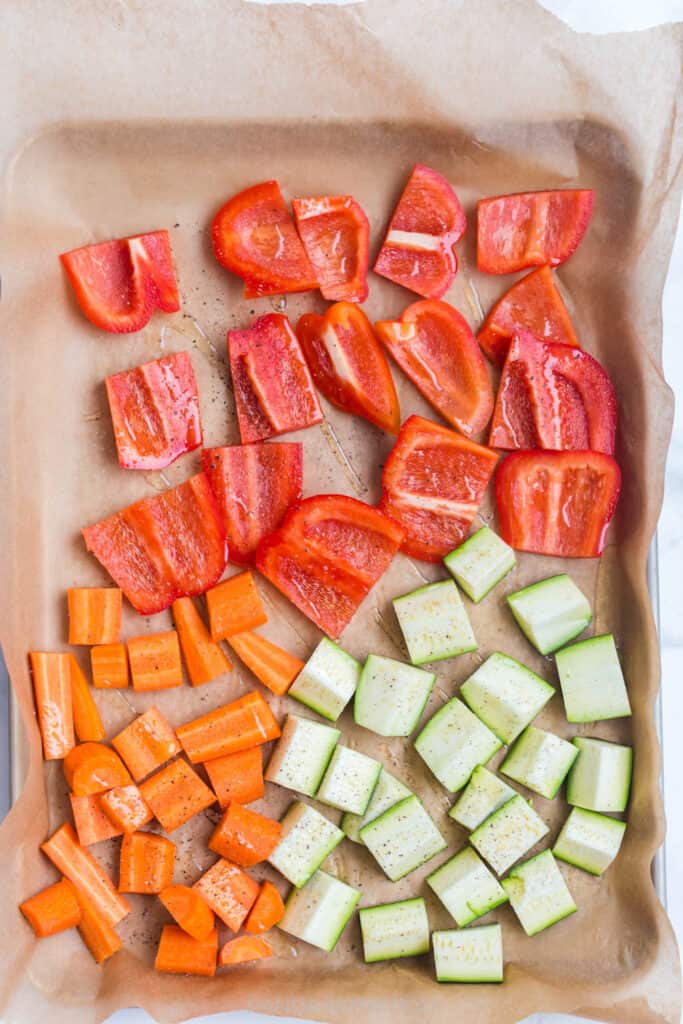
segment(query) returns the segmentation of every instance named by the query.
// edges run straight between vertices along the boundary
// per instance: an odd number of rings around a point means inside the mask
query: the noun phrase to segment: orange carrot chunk
[[[130,911],[130,907],[125,899],[118,893],[109,877],[90,852],[78,843],[72,826],[68,823],[61,826],[47,841],[42,844],[41,848],[61,873],[73,883],[75,887],[89,899],[95,909],[112,927],[120,922]]]
[[[180,927],[199,942],[208,938],[215,926],[214,914],[200,894],[196,889],[183,885],[170,885],[160,892],[159,899]]]
[[[172,883],[176,849],[175,844],[166,838],[152,833],[135,832],[125,835],[122,841],[120,853],[119,892],[147,894],[158,894]]]
[[[132,780],[125,766],[115,750],[100,743],[87,742],[79,744],[65,757],[63,766],[65,779],[70,790],[77,796],[85,796],[103,792],[113,787],[129,784]]]
[[[261,746],[259,746],[213,759],[204,763],[212,787],[217,796],[220,807],[225,808],[231,800],[244,805],[261,798],[264,794],[264,783]]]
[[[280,730],[270,708],[262,696],[254,690],[232,702],[187,723],[177,728],[177,736],[189,758],[194,764],[263,744],[280,736]]]
[[[281,824],[252,810],[231,802],[222,819],[214,831],[208,842],[209,848],[222,857],[244,867],[251,867],[267,859],[279,843],[282,832]]]
[[[38,938],[44,938],[78,925],[81,919],[81,911],[72,889],[67,883],[60,881],[48,887],[22,903],[19,908],[30,924]]]
[[[233,931],[238,932],[259,893],[259,884],[236,865],[224,859],[220,859],[206,871],[194,885],[209,906],[224,923]]]
[[[90,652],[93,686],[98,689],[115,689],[128,687],[129,683],[128,657],[125,646],[121,643],[115,643],[92,647]]]
[[[158,709],[153,706],[133,721],[112,740],[112,744],[121,756],[136,782],[160,767],[182,750],[181,746],[173,729]]]
[[[52,760],[64,758],[74,746],[75,742],[71,682],[71,667],[69,654],[50,652],[30,652],[29,656],[32,674],[36,708],[43,746],[44,760]]]
[[[257,634],[248,631],[231,636],[228,641],[233,650],[261,683],[278,696],[284,695],[304,667],[304,663],[295,656]]]
[[[98,796],[98,800],[103,811],[119,832],[130,833],[137,831],[152,820],[153,816],[152,812],[145,802],[139,789],[134,783],[126,786],[116,787]]]
[[[128,640],[128,650],[133,686],[136,691],[148,691],[172,688],[182,685],[183,679],[178,634],[172,630],[166,632],[139,636]]]
[[[244,930],[249,933],[256,934],[263,933],[279,923],[284,915],[285,909],[284,903],[277,888],[270,881],[263,881],[258,897],[244,923]]]
[[[104,739],[106,734],[100,714],[81,666],[73,654],[69,654],[70,664],[73,719],[76,737],[82,742],[98,742]]]
[[[268,620],[251,571],[247,571],[230,578],[207,591],[206,596],[211,635],[215,642],[264,624]]]
[[[167,924],[163,928],[155,961],[155,969],[161,972],[194,975],[211,976],[215,975],[218,944],[218,933],[216,929],[212,930],[208,937],[201,941],[194,938],[176,925]]]
[[[172,610],[186,668],[192,685],[198,686],[211,681],[231,670],[232,666],[222,649],[212,638],[197,609],[191,598],[184,597],[178,599],[173,603]]]
[[[258,937],[245,935],[228,941],[221,948],[218,960],[219,966],[230,966],[272,957],[272,950],[269,944],[263,939]]]
[[[69,645],[102,645],[118,643],[120,636],[122,605],[122,591],[117,588],[73,588],[68,591],[69,634]]]
[[[64,883],[69,886],[77,899],[81,915],[78,927],[80,935],[93,957],[96,963],[102,963],[120,949],[123,944],[121,939],[109,923],[86,896],[83,892],[66,879],[62,879]]]
[[[104,812],[97,795],[90,795],[78,796],[72,793],[70,799],[74,821],[79,843],[83,846],[89,846],[104,841],[122,834],[122,829],[114,824]]]
[[[149,778],[139,786],[142,797],[166,832],[172,832],[198,813],[206,809],[216,801],[216,796],[191,767],[183,759],[178,759]]]

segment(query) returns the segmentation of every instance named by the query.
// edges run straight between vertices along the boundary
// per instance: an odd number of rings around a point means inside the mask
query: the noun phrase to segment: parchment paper
[[[563,1011],[626,1024],[679,1020],[679,970],[675,939],[651,882],[650,865],[664,832],[653,705],[659,681],[658,648],[645,581],[646,555],[659,511],[673,400],[661,374],[661,295],[680,197],[681,131],[678,116],[681,26],[602,38],[575,34],[529,0],[376,0],[343,8],[265,7],[229,0],[6,2],[0,10],[3,190],[2,232],[2,473],[0,635],[22,716],[16,730],[16,762],[25,779],[21,796],[0,830],[3,926],[0,932],[0,1012],[8,1023],[48,1018],[55,1024],[95,1024],[120,1006],[140,1005],[162,1022],[238,1007],[336,1022],[515,1021],[535,1011]],[[355,920],[331,956],[274,932],[275,959],[209,980],[155,975],[151,966],[162,917],[153,900],[133,896],[134,912],[121,927],[127,949],[98,969],[74,932],[36,944],[15,905],[55,877],[37,846],[66,814],[60,765],[43,766],[26,662],[27,649],[65,647],[65,588],[105,583],[105,575],[83,549],[78,527],[196,471],[198,454],[187,455],[161,476],[118,469],[102,382],[106,375],[172,350],[189,349],[198,375],[207,446],[238,441],[225,359],[225,331],[275,307],[296,316],[321,304],[313,295],[243,302],[240,284],[212,261],[207,228],[215,209],[231,193],[255,181],[277,176],[288,196],[352,192],[371,217],[374,247],[413,163],[433,164],[454,183],[471,221],[459,250],[460,272],[448,297],[474,326],[512,279],[478,276],[474,258],[474,204],[478,196],[544,187],[592,186],[597,192],[594,220],[578,252],[558,273],[583,345],[604,362],[619,398],[618,456],[625,479],[620,507],[603,560],[571,563],[522,555],[517,572],[478,607],[467,604],[480,646],[475,654],[440,663],[430,715],[495,648],[511,653],[555,683],[553,663],[535,655],[504,610],[504,593],[566,567],[596,605],[595,630],[616,632],[634,709],[633,720],[579,727],[582,733],[635,743],[635,777],[624,850],[601,881],[562,866],[580,911],[536,939],[526,939],[509,908],[495,912],[504,929],[506,981],[502,987],[436,985],[429,958],[365,967]],[[161,227],[170,228],[183,298],[181,314],[155,318],[141,334],[116,338],[92,329],[77,309],[58,266],[57,253],[84,243]],[[305,493],[342,491],[374,501],[390,438],[326,406],[327,425],[305,433]],[[370,651],[402,656],[390,599],[439,571],[400,556],[348,628],[343,643],[358,657]],[[97,694],[110,736],[153,702],[176,724],[255,685],[240,666],[207,687],[156,694]],[[466,842],[464,833],[445,815],[451,801],[405,741],[382,741],[354,727],[348,711],[340,721],[347,741],[378,757],[421,795],[449,841],[449,856]],[[422,882],[439,860],[396,885],[387,882],[364,850],[345,841],[329,861],[330,869],[361,889],[363,905],[422,892],[433,928],[453,925]],[[271,618],[263,633],[305,658],[319,637],[316,628],[261,580]],[[178,831],[178,880],[193,881],[207,864],[211,813]],[[396,315],[415,297],[373,276],[367,310],[374,319]],[[435,416],[396,370],[403,417],[415,411]],[[540,724],[569,737],[559,694],[539,717]],[[128,609],[124,634],[167,628],[167,614],[141,621]],[[568,807],[533,798],[555,835]],[[275,815],[292,797],[270,786],[263,806]],[[115,862],[116,840],[95,851],[111,867]],[[276,710],[302,710],[284,697]]]

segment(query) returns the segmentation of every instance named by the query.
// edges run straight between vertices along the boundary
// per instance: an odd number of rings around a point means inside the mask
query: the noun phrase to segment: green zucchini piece
[[[380,735],[387,737],[409,736],[416,728],[435,682],[435,674],[387,657],[370,655],[363,666],[354,702],[354,715],[356,723]]]
[[[335,749],[316,795],[316,799],[335,808],[357,814],[364,814],[370,801],[381,771],[381,763],[358,751],[339,744]]]
[[[391,807],[412,794],[410,789],[383,768],[382,769],[376,786],[364,815],[357,815],[346,812],[341,819],[340,826],[347,837],[354,842],[361,844],[360,830]]]
[[[501,773],[548,799],[554,798],[567,775],[578,753],[577,748],[571,743],[554,734],[529,725],[519,737],[499,767]]]
[[[453,580],[445,580],[421,587],[392,601],[409,654],[411,662],[416,665],[452,657],[475,650],[477,645],[462,599]]]
[[[493,814],[470,835],[470,843],[499,876],[503,874],[549,832],[549,828],[532,807],[521,795],[517,794]]]
[[[319,869],[301,889],[292,889],[285,903],[285,913],[278,926],[282,930],[324,951],[332,951],[348,922],[360,898],[360,891]]]
[[[501,929],[499,923],[462,930],[434,931],[432,938],[437,982],[474,983],[503,982],[503,954]]]
[[[555,658],[568,722],[579,723],[598,721],[630,716],[632,712],[613,636],[607,633],[578,643],[557,652]]]
[[[553,853],[557,858],[597,876],[602,875],[618,854],[626,828],[626,823],[599,813],[574,807],[566,820],[553,848]]]
[[[336,721],[353,696],[360,678],[361,666],[359,662],[326,636],[320,642],[289,689],[288,695],[329,720]]]
[[[430,951],[430,937],[428,917],[424,900],[420,897],[361,909],[359,915],[365,962],[370,963],[386,960],[422,955]]]
[[[502,882],[514,911],[527,935],[532,936],[544,930],[575,912],[577,908],[552,852],[547,850],[517,866]]]
[[[464,787],[477,765],[485,764],[501,746],[501,742],[490,729],[457,698],[453,698],[440,709],[425,725],[414,742],[415,748],[435,776],[451,793]]]
[[[459,926],[463,927],[507,901],[507,894],[498,881],[474,850],[470,847],[466,847],[427,877],[427,882]]]
[[[458,584],[473,602],[478,603],[498,583],[513,570],[517,562],[514,550],[485,525],[474,533],[462,544],[444,558],[444,564]]]
[[[411,795],[390,808],[377,818],[362,828],[360,834],[361,839],[375,858],[383,871],[391,881],[397,881],[423,864],[444,849],[448,845],[416,795]]]
[[[628,803],[631,783],[633,754],[631,747],[589,737],[575,737],[573,741],[579,752],[569,774],[567,782],[567,800],[569,804],[593,811],[614,812],[624,812]]]
[[[298,888],[304,885],[341,841],[344,836],[343,832],[316,809],[300,801],[295,801],[289,807],[282,819],[282,835],[278,845],[268,859],[270,864],[274,867],[289,881]]]
[[[484,766],[478,766],[474,771],[466,787],[457,801],[449,811],[449,816],[468,831],[473,831],[492,814],[516,795],[516,790],[510,786]]]
[[[591,623],[592,615],[590,605],[584,594],[565,573],[535,583],[508,596],[507,601],[514,618],[532,645],[543,655],[553,652],[580,634]]]
[[[281,735],[273,751],[265,773],[266,780],[309,796],[314,796],[341,735],[340,731],[309,719],[290,714],[285,721]]]
[[[512,743],[555,694],[555,689],[534,672],[512,658],[499,652],[494,652],[461,686],[461,695],[470,708],[496,735],[505,744]]]

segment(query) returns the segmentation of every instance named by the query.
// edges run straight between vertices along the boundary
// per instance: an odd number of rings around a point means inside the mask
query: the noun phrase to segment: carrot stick
[[[38,938],[44,938],[78,925],[81,919],[81,910],[71,887],[66,882],[56,882],[22,903],[19,908],[30,924]]]
[[[117,588],[73,588],[68,591],[69,632],[69,645],[91,645],[113,644],[119,642],[121,623],[122,601],[122,591]]]
[[[143,799],[139,789],[134,783],[126,786],[115,787],[102,794],[98,798],[102,810],[119,832],[130,833],[137,831],[152,820],[153,814]]]
[[[100,714],[81,666],[73,654],[69,654],[70,664],[73,720],[76,735],[79,741],[84,742],[90,741],[97,742],[103,740],[106,734]]]
[[[75,744],[72,701],[70,659],[68,654],[51,652],[30,652],[29,656],[32,673],[35,701],[42,741],[45,760],[53,760],[65,757]]]
[[[280,736],[280,729],[268,705],[262,696],[254,691],[243,696],[232,702],[187,723],[177,729],[177,736],[192,763],[201,762],[260,745]]]
[[[160,690],[180,686],[183,681],[178,634],[172,630],[162,633],[143,635],[129,639],[127,643],[133,686],[136,691]]]
[[[63,766],[65,779],[70,790],[77,796],[85,796],[103,792],[115,786],[127,785],[132,781],[128,772],[116,751],[100,743],[88,742],[79,744],[73,748],[65,758]]]
[[[226,808],[231,799],[243,805],[261,798],[264,794],[264,783],[261,747],[254,747],[207,761],[203,763],[211,785],[218,798],[221,807]]]
[[[212,932],[215,926],[214,914],[197,890],[184,885],[171,885],[160,892],[159,897],[162,903],[178,925],[191,936],[199,941],[205,940]]]
[[[237,633],[252,629],[267,622],[267,616],[250,570],[230,578],[207,591],[206,596],[210,625],[211,635],[214,641],[225,639]]]
[[[231,636],[228,641],[234,651],[261,683],[278,696],[284,695],[304,667],[304,663],[290,653],[257,634],[248,631]]]
[[[218,942],[218,932],[214,928],[207,938],[201,941],[195,939],[178,926],[167,924],[163,928],[155,961],[155,969],[161,972],[210,976],[215,976]]]
[[[272,957],[272,947],[263,939],[258,937],[245,935],[228,941],[221,948],[218,960],[219,966],[230,966]]]
[[[244,930],[249,933],[259,934],[278,924],[284,915],[285,909],[284,903],[277,888],[270,881],[263,881],[258,897],[244,923]]]
[[[142,797],[166,832],[172,832],[198,813],[206,809],[216,801],[216,796],[191,767],[182,759],[178,759],[156,773],[139,785]]]
[[[101,963],[120,949],[123,944],[121,939],[101,913],[95,907],[82,891],[75,886],[67,879],[62,879],[64,883],[69,886],[74,894],[80,908],[81,918],[78,926],[81,937],[97,963]]]
[[[136,782],[160,767],[182,750],[181,746],[173,729],[158,709],[153,705],[112,739],[113,746],[121,756]]]
[[[259,884],[236,865],[224,859],[220,859],[201,876],[194,886],[217,916],[233,931],[238,931],[259,894]]]
[[[280,823],[236,803],[231,802],[223,817],[210,838],[208,844],[209,848],[222,857],[244,867],[251,867],[267,859],[279,843],[283,829]]]
[[[113,824],[102,808],[97,795],[78,796],[71,793],[70,799],[75,826],[80,846],[89,846],[123,834],[122,829]]]
[[[60,872],[68,878],[91,902],[93,906],[111,926],[117,925],[132,909],[125,900],[116,890],[108,875],[90,853],[78,843],[72,826],[67,823],[61,826],[41,847]]]
[[[185,597],[176,600],[172,607],[174,620],[178,634],[185,664],[192,686],[198,686],[211,681],[231,670],[231,664],[220,646],[213,641],[191,598]]]
[[[135,832],[124,835],[121,846],[120,855],[119,892],[149,894],[158,894],[172,883],[176,849],[175,844],[166,838],[152,833]]]
[[[125,646],[119,643],[91,647],[90,654],[93,686],[98,689],[115,689],[128,687],[129,681],[128,659]]]

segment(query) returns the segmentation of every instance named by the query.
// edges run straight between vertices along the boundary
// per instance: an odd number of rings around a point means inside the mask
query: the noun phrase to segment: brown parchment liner
[[[673,400],[661,372],[661,296],[680,197],[680,25],[624,36],[577,35],[531,1],[376,0],[347,7],[265,7],[229,0],[103,3],[7,0],[0,11],[3,187],[2,246],[2,475],[0,633],[21,717],[15,726],[15,770],[25,780],[20,797],[0,830],[0,868],[4,907],[0,932],[0,1011],[7,1024],[48,1018],[56,1024],[99,1022],[120,1006],[140,1005],[161,1022],[237,1007],[331,1022],[516,1021],[535,1011],[563,1011],[626,1024],[679,1020],[679,966],[674,936],[651,883],[651,862],[664,834],[653,704],[659,681],[658,648],[645,578],[646,557],[660,507]],[[482,195],[553,186],[596,188],[595,214],[584,243],[558,274],[583,343],[610,371],[619,399],[618,457],[625,475],[622,499],[603,560],[572,563],[521,555],[517,571],[478,607],[467,604],[479,642],[478,653],[440,663],[430,715],[494,648],[509,652],[556,682],[552,661],[535,656],[504,610],[505,592],[566,567],[596,605],[595,630],[616,632],[634,709],[633,720],[579,727],[578,732],[635,743],[635,777],[624,850],[601,881],[562,865],[580,911],[536,939],[526,939],[508,907],[494,914],[504,927],[506,978],[504,986],[437,986],[429,958],[365,967],[361,961],[358,923],[354,920],[331,956],[274,932],[275,959],[209,980],[158,976],[150,969],[162,917],[153,900],[133,896],[134,912],[121,927],[126,950],[98,969],[74,932],[36,944],[15,906],[55,876],[37,846],[66,814],[60,766],[42,764],[25,651],[65,647],[65,588],[105,582],[105,575],[85,552],[77,529],[164,485],[162,477],[117,468],[102,382],[106,375],[169,351],[189,349],[198,376],[207,445],[238,441],[224,352],[225,331],[275,307],[296,316],[322,304],[316,295],[243,302],[240,283],[214,264],[206,228],[218,204],[236,189],[277,176],[288,196],[353,192],[373,223],[373,248],[413,162],[434,165],[455,184],[471,223],[459,252],[461,270],[448,297],[474,325],[512,279],[477,275],[474,256],[474,202]],[[104,336],[79,315],[55,255],[78,244],[164,226],[171,230],[184,308],[133,336]],[[375,502],[389,437],[326,406],[327,425],[304,433],[306,493],[343,491]],[[350,652],[402,655],[389,599],[440,572],[399,556],[343,637]],[[229,676],[204,688],[147,695],[97,694],[110,736],[153,702],[176,724],[255,685],[239,664]],[[382,741],[355,727],[348,711],[341,720],[346,741],[377,756],[419,793],[449,839],[449,856],[466,838],[445,813],[451,801],[405,741]],[[327,866],[361,889],[363,905],[421,892],[434,928],[453,925],[422,881],[440,859],[396,885],[386,882],[366,852],[346,840]],[[305,658],[318,638],[317,629],[261,580],[271,619],[262,632]],[[205,850],[211,814],[178,830],[178,880],[193,880],[212,859]],[[414,296],[373,276],[367,309],[372,318],[396,315]],[[431,413],[405,378],[395,372],[403,413]],[[559,695],[540,716],[540,724],[569,737]],[[555,834],[568,809],[563,801],[533,800]],[[124,635],[167,627],[167,614],[141,621],[128,609]],[[197,469],[195,452],[165,471],[165,481],[176,483]],[[263,806],[279,814],[291,796],[270,786]],[[116,840],[96,851],[113,868]],[[302,710],[285,697],[276,711]]]

